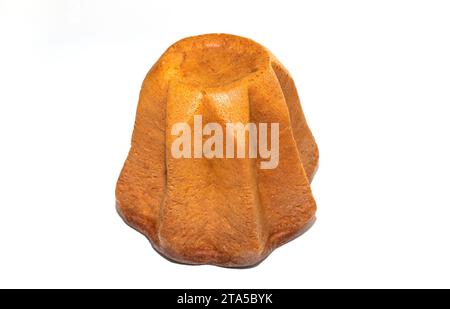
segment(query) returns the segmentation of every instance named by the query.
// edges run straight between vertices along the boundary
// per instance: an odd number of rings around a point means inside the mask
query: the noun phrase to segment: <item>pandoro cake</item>
[[[229,267],[245,267],[257,264],[276,248],[299,235],[311,225],[315,218],[316,205],[309,185],[318,164],[318,149],[304,116],[294,82],[286,69],[266,48],[249,39],[225,34],[207,34],[184,39],[169,47],[148,73],[143,82],[139,99],[130,150],[117,183],[116,192],[116,207],[124,221],[147,237],[156,250],[169,259],[187,264],[210,264]]]

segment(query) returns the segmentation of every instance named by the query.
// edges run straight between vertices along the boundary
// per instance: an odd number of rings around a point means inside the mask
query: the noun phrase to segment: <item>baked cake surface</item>
[[[310,189],[310,182],[318,163],[318,149],[304,117],[294,82],[286,69],[266,48],[246,38],[223,34],[208,34],[184,39],[171,46],[150,70],[142,84],[130,150],[117,183],[116,192],[116,204],[118,212],[127,223],[145,235],[159,252],[170,259],[188,264],[211,264],[230,267],[244,267],[256,264],[266,257],[272,250],[295,237],[311,225],[315,217],[316,205]],[[228,123],[257,124],[278,124],[278,161],[275,168],[261,168],[266,160],[259,154],[250,158],[248,149],[245,157],[235,158],[222,157],[173,157],[172,146],[179,136],[172,134],[175,124],[184,123],[194,127],[196,116],[201,116],[202,124],[215,123],[225,128]],[[245,146],[249,146],[249,132],[246,132]],[[208,136],[200,136],[201,143],[207,142]],[[195,144],[195,135],[191,141]],[[270,125],[268,131],[274,130]]]

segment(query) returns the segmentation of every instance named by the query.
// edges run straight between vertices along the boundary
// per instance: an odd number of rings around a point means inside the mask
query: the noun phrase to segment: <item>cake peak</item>
[[[270,54],[263,46],[249,39],[227,34],[207,34],[187,38],[179,41],[170,47],[167,54],[170,62],[176,62],[177,73],[172,77],[186,84],[190,84],[202,88],[218,88],[240,81],[247,79],[259,71],[263,71],[269,68],[271,59]]]

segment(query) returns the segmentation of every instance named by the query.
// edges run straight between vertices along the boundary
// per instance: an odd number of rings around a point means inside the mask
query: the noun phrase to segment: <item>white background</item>
[[[369,288],[450,287],[450,123],[450,5],[448,1],[79,1],[0,1],[0,287],[119,288]],[[211,266],[188,266],[171,263],[155,252],[144,237],[123,223],[115,211],[115,184],[128,151],[140,86],[147,71],[169,45],[186,36],[213,32],[224,32],[249,37],[266,46],[284,63],[295,79],[306,115],[320,149],[320,167],[311,186],[318,205],[317,222],[307,233],[277,250],[258,267],[247,269],[228,269]]]

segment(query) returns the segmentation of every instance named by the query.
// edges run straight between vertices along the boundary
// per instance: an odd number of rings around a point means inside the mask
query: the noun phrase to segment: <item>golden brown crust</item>
[[[138,106],[131,148],[118,181],[116,191],[117,209],[125,221],[148,237],[155,248],[162,254],[175,261],[194,264],[210,264],[233,267],[251,266],[261,261],[274,249],[297,235],[313,222],[316,208],[309,184],[318,159],[317,147],[303,115],[295,86],[289,74],[268,50],[249,39],[223,34],[210,34],[184,39],[171,46],[152,68],[143,83]],[[171,126],[178,122],[192,123],[195,114],[201,114],[205,123],[214,122],[224,125],[228,122],[279,123],[279,163],[276,169],[258,169],[260,159],[205,159],[174,159],[170,154],[170,145],[174,138],[170,133]]]

